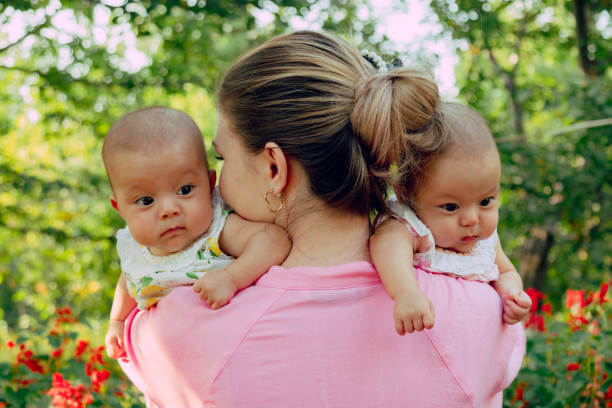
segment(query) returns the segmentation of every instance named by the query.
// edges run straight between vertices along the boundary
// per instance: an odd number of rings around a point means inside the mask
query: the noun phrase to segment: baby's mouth
[[[470,236],[465,236],[461,238],[461,242],[472,242],[478,239],[478,235],[468,235]]]
[[[160,236],[161,237],[163,237],[164,236],[180,230],[184,230],[185,229],[184,227],[176,226],[177,227],[172,227],[164,231]]]

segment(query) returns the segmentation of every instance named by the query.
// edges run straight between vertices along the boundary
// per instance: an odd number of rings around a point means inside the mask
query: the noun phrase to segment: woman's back
[[[273,38],[242,57],[227,73],[218,91],[219,117],[214,146],[224,161],[219,183],[221,196],[236,213],[249,220],[276,224],[287,230],[293,246],[284,266],[293,268],[274,267],[220,310],[209,310],[189,288],[177,288],[153,309],[132,314],[126,325],[126,348],[130,362],[122,366],[153,406],[166,407],[428,407],[501,406],[501,391],[518,371],[524,350],[523,328],[503,326],[500,299],[489,285],[416,271],[420,287],[435,307],[436,323],[432,330],[399,337],[393,327],[392,303],[369,260],[370,212],[384,212],[391,167],[405,154],[406,145],[430,119],[439,100],[435,83],[419,73],[403,71],[380,75],[349,43],[323,33],[299,32]]]
[[[417,271],[420,286],[434,304],[437,317],[434,329],[400,337],[394,331],[392,318],[392,302],[383,288],[373,267],[368,262],[356,262],[329,268],[273,268],[254,286],[243,291],[225,308],[215,311],[201,306],[197,297],[187,288],[180,288],[161,302],[155,311],[137,314],[127,333],[140,339],[136,346],[127,338],[131,363],[123,365],[130,376],[157,406],[254,407],[484,407],[501,405],[501,392],[518,372],[524,351],[524,336],[521,326],[503,326],[501,318],[501,304],[498,296],[488,284],[473,282]],[[190,311],[177,319],[177,313]],[[151,359],[151,355],[165,357]]]

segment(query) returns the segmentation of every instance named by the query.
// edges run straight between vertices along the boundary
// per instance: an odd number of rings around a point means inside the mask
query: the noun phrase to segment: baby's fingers
[[[401,318],[394,318],[394,324],[396,332],[400,335],[405,335],[404,324]]]
[[[431,308],[424,314],[423,319],[423,323],[425,328],[427,329],[431,329],[434,325],[435,319],[435,315],[433,309],[433,307],[429,307]]]
[[[200,281],[200,279],[193,284],[192,288],[195,293],[200,293],[202,291],[202,287]]]
[[[517,296],[514,299],[517,305],[523,308],[528,310],[531,308],[532,302],[531,298],[529,296],[525,291],[521,291],[521,293]]]
[[[518,321],[517,319],[510,316],[506,314],[503,315],[503,320],[505,324],[511,325],[517,323]]]
[[[404,328],[406,333],[413,333],[415,330],[414,326],[412,321],[408,320],[407,319],[404,323]]]
[[[412,320],[412,323],[415,331],[422,331],[424,328],[423,320],[421,316],[418,316]]]
[[[529,312],[530,308],[531,307],[525,307],[516,303],[517,302],[511,301],[507,301],[506,303],[505,301],[504,311],[509,313],[513,316],[517,317],[519,319],[523,317]]]
[[[113,337],[109,342],[109,347],[107,351],[107,353],[111,358],[115,359],[120,357],[124,354],[123,349],[119,342],[119,340],[117,337]]]

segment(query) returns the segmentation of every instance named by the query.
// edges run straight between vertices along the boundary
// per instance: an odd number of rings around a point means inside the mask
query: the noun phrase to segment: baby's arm
[[[288,255],[291,248],[291,243],[285,230],[272,224],[252,222],[244,219],[233,213],[228,216],[219,240],[220,247],[223,252],[236,258],[233,262],[223,269],[209,271],[193,285],[194,292],[199,293],[201,299],[214,309],[224,306],[234,295],[237,291],[249,286],[272,266],[281,264]]]
[[[111,309],[109,327],[106,336],[105,341],[107,353],[111,358],[116,358],[125,357],[124,332],[124,323],[127,316],[136,305],[135,301],[128,293],[125,275],[122,273],[116,286],[115,293]]]
[[[394,321],[396,330],[400,335],[432,328],[435,320],[433,306],[429,300],[420,290],[413,269],[413,240],[408,229],[398,221],[390,218],[377,227],[374,234],[370,237],[369,246],[372,260],[390,297],[394,300]]]
[[[529,313],[532,303],[531,299],[523,289],[522,279],[513,265],[502,249],[501,244],[498,239],[496,250],[496,257],[495,262],[499,270],[499,278],[493,285],[503,301],[503,319],[506,324],[514,324],[520,321]]]

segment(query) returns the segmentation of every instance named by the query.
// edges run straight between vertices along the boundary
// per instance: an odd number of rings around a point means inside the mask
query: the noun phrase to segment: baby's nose
[[[472,226],[477,224],[478,222],[478,217],[477,210],[475,209],[467,209],[462,213],[460,221],[462,226]]]
[[[160,216],[162,219],[166,219],[170,217],[179,215],[180,213],[180,207],[178,204],[177,200],[173,199],[165,199],[161,207],[161,211]]]

